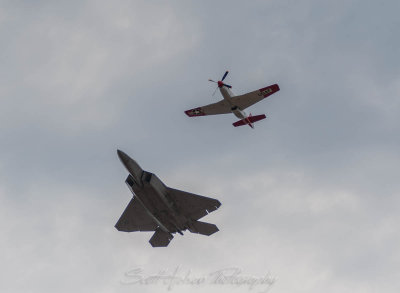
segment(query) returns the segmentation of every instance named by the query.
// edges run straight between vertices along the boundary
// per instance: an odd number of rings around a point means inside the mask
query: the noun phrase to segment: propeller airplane
[[[194,108],[184,112],[190,117],[213,115],[232,113],[241,120],[232,124],[236,127],[244,125],[248,125],[252,128],[254,128],[254,123],[258,121],[266,118],[265,114],[253,116],[246,114],[245,109],[271,95],[280,90],[278,84],[274,84],[236,97],[231,90],[232,86],[225,83],[223,83],[229,72],[227,70],[220,81],[215,81],[209,78],[209,81],[217,84],[217,88],[214,92],[213,97],[217,89],[219,89],[224,99],[216,103],[215,103],[200,107]]]

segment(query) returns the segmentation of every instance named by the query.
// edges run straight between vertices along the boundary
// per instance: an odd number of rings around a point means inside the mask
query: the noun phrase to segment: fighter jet
[[[188,230],[191,232],[209,236],[219,230],[216,225],[199,221],[198,220],[203,217],[219,208],[221,204],[218,200],[182,191],[168,187],[154,174],[143,170],[136,161],[120,150],[117,151],[120,160],[127,170],[129,174],[125,182],[132,193],[133,197],[118,221],[115,226],[117,230],[126,232],[143,231],[155,231],[149,242],[154,247],[167,247],[173,238],[172,234],[177,233],[183,235],[183,231]]]

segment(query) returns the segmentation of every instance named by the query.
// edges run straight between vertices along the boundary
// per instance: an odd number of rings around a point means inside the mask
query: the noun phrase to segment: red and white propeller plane
[[[186,114],[190,117],[223,114],[232,113],[241,120],[238,121],[232,124],[236,127],[244,125],[248,125],[252,128],[254,128],[253,123],[266,118],[264,114],[255,116],[247,115],[243,110],[280,90],[278,84],[274,84],[270,86],[262,88],[258,90],[241,95],[235,96],[231,90],[231,86],[223,82],[229,72],[226,71],[221,80],[217,82],[209,79],[209,81],[216,83],[224,99],[219,102],[196,108],[185,111]]]

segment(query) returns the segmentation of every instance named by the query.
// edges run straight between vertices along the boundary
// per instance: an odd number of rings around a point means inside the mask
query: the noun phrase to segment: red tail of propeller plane
[[[259,121],[266,118],[266,115],[264,114],[260,115],[253,116],[251,114],[250,116],[244,119],[238,121],[234,123],[233,124],[234,127],[242,126],[244,125],[248,125],[253,128],[252,125],[252,123]]]

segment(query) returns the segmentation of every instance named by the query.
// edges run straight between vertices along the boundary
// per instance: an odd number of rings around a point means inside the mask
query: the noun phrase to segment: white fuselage
[[[226,101],[230,104],[232,113],[238,118],[242,120],[248,118],[248,116],[245,111],[241,109],[232,103],[232,97],[234,97],[235,96],[231,90],[227,87],[223,86],[219,88],[219,89],[225,101]]]

